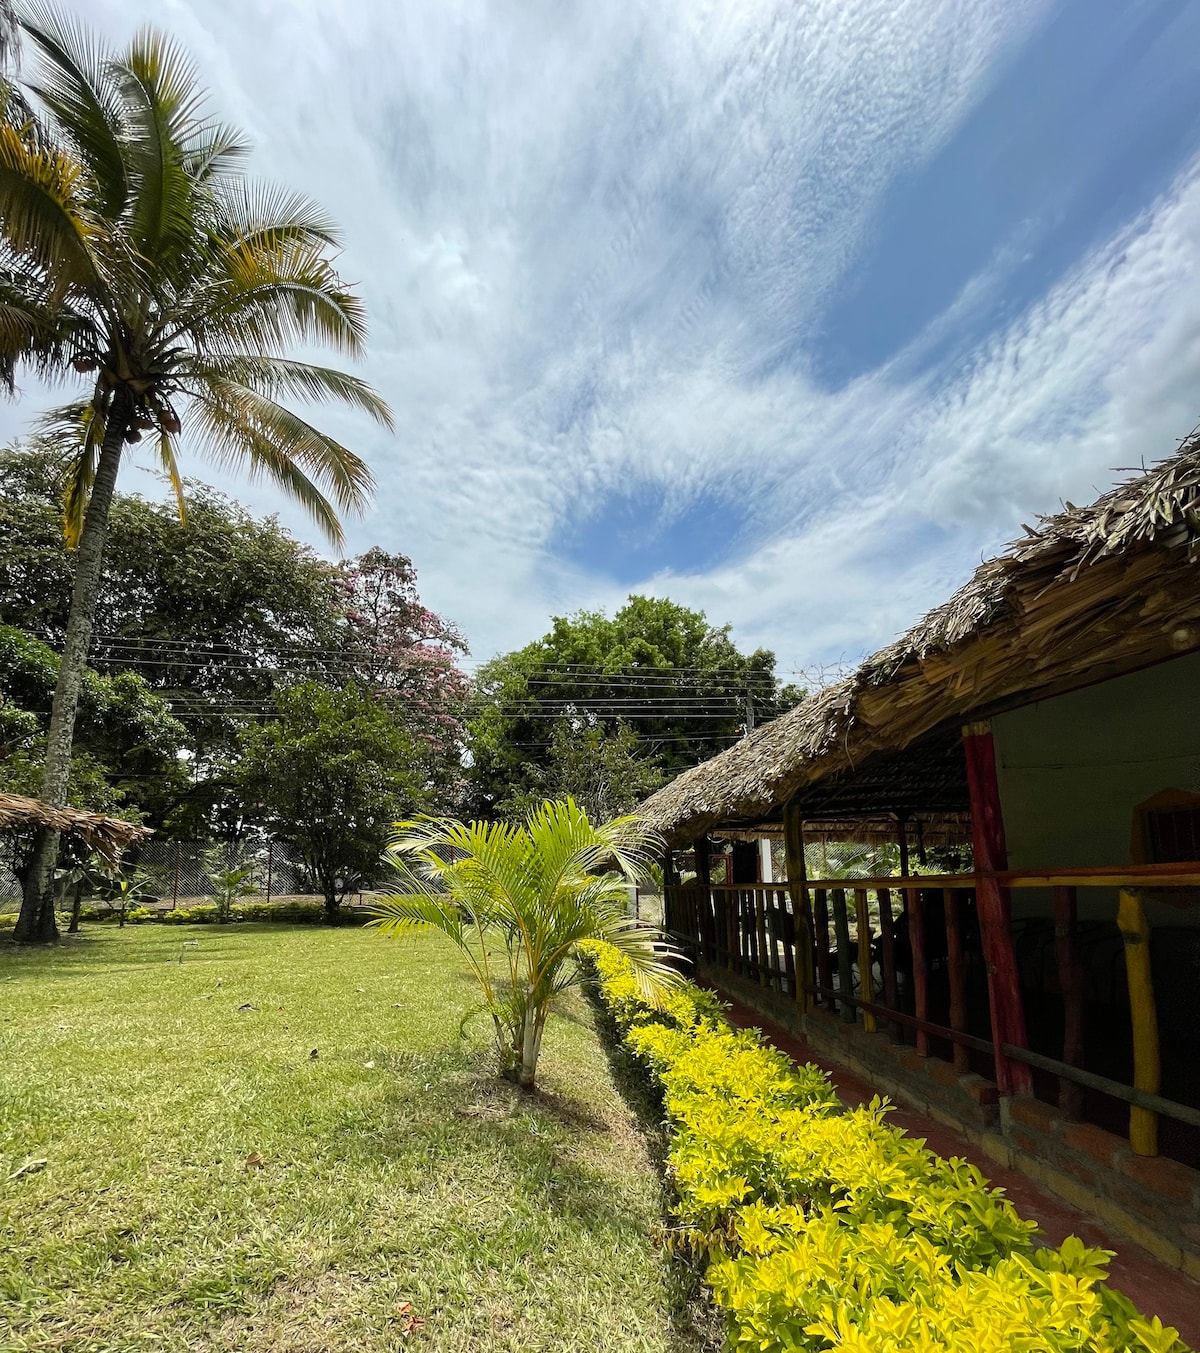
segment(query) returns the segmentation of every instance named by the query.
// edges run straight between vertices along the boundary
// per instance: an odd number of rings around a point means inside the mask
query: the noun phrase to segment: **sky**
[[[347,527],[351,553],[376,543],[413,557],[425,601],[463,626],[477,662],[541,635],[551,615],[620,603],[633,590],[701,607],[743,647],[772,647],[782,672],[853,662],[905,629],[1038,513],[1095,497],[1123,470],[1167,456],[1200,418],[1200,5],[1181,0],[526,0],[75,0],[85,19],[116,44],[147,20],[171,32],[194,58],[218,111],[253,136],[253,173],[309,192],[343,224],[342,273],[360,286],[372,324],[362,370],[395,408],[394,435],[342,410],[322,411],[323,425],[368,459],[378,484],[373,510]],[[316,531],[276,494],[191,460],[188,467],[320,546]],[[27,382],[20,402],[0,406],[0,438],[18,435],[47,396]],[[122,485],[157,494],[158,485],[131,467]]]

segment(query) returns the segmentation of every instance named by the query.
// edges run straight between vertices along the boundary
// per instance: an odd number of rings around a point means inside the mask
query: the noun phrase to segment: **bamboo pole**
[[[874,1002],[873,963],[869,917],[868,894],[867,889],[855,889],[856,929],[860,983],[859,997],[862,1001]],[[863,1009],[863,1023],[865,1031],[874,1033],[877,1028],[875,1016],[871,1011]]]
[[[829,935],[828,891],[824,888],[814,889],[814,924],[816,947],[815,962],[818,984],[827,991],[832,988],[832,974]],[[828,997],[822,997],[823,1002],[828,1005]]]
[[[895,937],[890,888],[879,888],[876,893],[880,919],[881,958],[884,1004],[893,1010],[898,1009],[898,996],[895,959]],[[902,1027],[898,1022],[889,1022],[892,1039],[899,1040]]]
[[[1083,972],[1079,957],[1077,939],[1077,893],[1074,887],[1056,887],[1054,891],[1055,947],[1060,989],[1064,1008],[1063,1062],[1074,1067],[1082,1066],[1084,1058],[1084,1035],[1085,1013]],[[1059,1106],[1070,1118],[1082,1117],[1083,1087],[1062,1077],[1059,1083]]]
[[[802,819],[798,804],[793,801],[786,802],[784,809],[785,844],[788,885],[794,923],[796,998],[806,1012],[813,1007],[814,1000],[812,989],[814,982],[814,929],[807,885]]]
[[[852,995],[852,964],[845,888],[834,888],[831,892],[838,956],[839,992],[848,996]],[[853,1023],[857,1020],[854,1007],[845,1000],[839,1000],[839,1010],[842,1023]]]
[[[1002,1094],[1032,1094],[1032,1080],[1028,1065],[1009,1059],[1002,1049],[1005,1043],[1023,1049],[1029,1048],[1017,966],[1012,942],[1009,894],[987,873],[1007,869],[1007,852],[996,765],[994,744],[989,723],[975,723],[964,726],[962,735],[971,810],[972,837],[975,865],[981,872],[977,887],[977,909],[986,965],[998,1091]]]
[[[924,1022],[928,1022],[928,972],[922,894],[919,888],[908,888],[905,893],[906,907],[913,966],[914,1016]],[[918,1027],[915,1038],[916,1050],[919,1056],[926,1057],[930,1054],[928,1034],[925,1030]]]
[[[943,899],[947,945],[947,955],[950,996],[950,1027],[959,1032],[967,1032],[967,999],[963,948],[959,907],[959,895],[957,889],[947,888],[943,890]],[[969,1051],[964,1045],[953,1043],[953,1065],[958,1072],[966,1072],[969,1068]]]
[[[1130,1004],[1134,1061],[1134,1088],[1157,1095],[1161,1080],[1160,1047],[1149,948],[1150,931],[1141,894],[1130,890],[1122,890],[1119,895],[1118,923],[1123,939]],[[1130,1146],[1134,1153],[1143,1156],[1157,1156],[1158,1115],[1149,1110],[1135,1106],[1130,1109]]]

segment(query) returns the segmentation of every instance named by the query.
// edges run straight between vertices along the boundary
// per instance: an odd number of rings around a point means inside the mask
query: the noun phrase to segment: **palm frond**
[[[282,358],[241,353],[197,359],[183,368],[201,381],[215,380],[245,387],[274,399],[289,396],[310,400],[333,398],[366,412],[377,422],[391,430],[394,426],[392,413],[386,402],[362,379],[333,368]]]
[[[187,515],[183,481],[176,460],[174,438],[168,432],[160,430],[157,439],[159,461],[168,478],[175,496],[179,520],[182,525],[187,525]]]
[[[223,409],[231,426],[252,430],[259,438],[271,441],[274,457],[290,461],[326,488],[343,511],[361,512],[368,502],[373,483],[370,470],[361,458],[288,408],[246,386],[211,376],[201,385],[205,397],[213,407]]]
[[[244,248],[254,253],[279,251],[297,246],[308,248],[339,247],[340,233],[335,223],[313,199],[301,193],[261,182],[242,182],[231,186],[222,193],[221,234],[229,248]]]
[[[231,355],[253,349],[269,353],[290,342],[316,340],[358,356],[362,353],[366,332],[365,311],[359,298],[345,288],[332,265],[318,247],[299,245],[282,250],[263,250],[242,243],[225,250],[220,274],[203,288],[182,309],[172,332],[187,336],[202,353]]]
[[[68,548],[75,548],[79,542],[94,481],[105,430],[104,416],[90,403],[78,402],[51,410],[41,416],[38,423],[40,433],[48,441],[63,448],[69,457],[66,471],[63,518],[64,536]]]
[[[344,542],[344,532],[337,511],[319,487],[272,439],[268,431],[245,417],[236,407],[205,394],[197,394],[193,408],[200,422],[201,451],[207,458],[228,469],[246,469],[252,482],[266,477],[305,510],[334,546],[340,548]]]
[[[118,84],[114,77],[110,54],[100,41],[71,15],[38,0],[27,0],[20,8],[20,23],[37,50],[39,60],[29,86],[52,118],[57,134],[67,140],[90,173],[97,212],[113,220],[124,210],[128,194],[128,178],[122,144],[122,120]]]
[[[100,279],[92,249],[103,233],[87,208],[83,168],[67,154],[55,147],[31,144],[16,127],[0,121],[0,218],[7,248],[43,271],[50,287],[59,293],[71,285],[95,284]]]
[[[141,251],[152,258],[162,249],[196,244],[195,181],[186,168],[184,147],[195,134],[203,97],[194,69],[181,50],[164,35],[152,29],[143,29],[135,36],[120,63],[129,133],[129,157],[135,185],[131,234]]]

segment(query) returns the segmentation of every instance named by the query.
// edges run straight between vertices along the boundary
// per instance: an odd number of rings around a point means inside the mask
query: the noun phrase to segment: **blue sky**
[[[367,373],[397,409],[395,438],[337,412],[325,422],[370,459],[380,487],[373,513],[350,528],[352,549],[378,543],[413,555],[427,600],[463,624],[478,660],[544,632],[549,615],[647,590],[702,607],[743,644],[773,646],[784,670],[855,659],[907,626],[1036,513],[1094,496],[1123,468],[1167,454],[1200,415],[1200,6],[1185,0],[617,0],[597,3],[392,0],[85,0],[85,17],[117,41],[146,18],[173,32],[194,55],[221,111],[252,131],[257,172],[310,191],[344,223],[346,274],[360,283],[374,322]],[[42,396],[31,388],[22,404],[0,408],[0,434],[15,434]],[[226,480],[197,464],[261,511],[280,507],[266,490]],[[314,541],[301,517],[284,507],[285,522]]]

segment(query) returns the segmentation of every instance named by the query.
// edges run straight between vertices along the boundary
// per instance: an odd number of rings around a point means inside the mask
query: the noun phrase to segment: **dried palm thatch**
[[[1083,509],[1069,504],[978,568],[966,585],[897,640],[866,659],[851,676],[819,692],[707,762],[686,772],[645,801],[640,810],[671,844],[683,843],[718,827],[744,831],[765,828],[786,800],[807,787],[806,800],[819,799],[819,786],[856,773],[873,758],[898,753],[940,730],[1128,672],[1200,647],[1200,434],[1193,434],[1175,456],[1128,480]]]
[[[46,828],[83,841],[89,849],[101,855],[112,865],[118,863],[123,852],[134,843],[152,834],[151,829],[103,815],[67,807],[55,807],[35,799],[16,794],[0,793],[0,832],[13,833]]]

